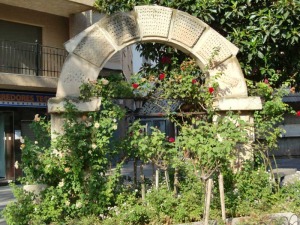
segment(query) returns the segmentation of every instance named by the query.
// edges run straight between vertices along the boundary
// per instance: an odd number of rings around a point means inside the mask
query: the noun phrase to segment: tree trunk
[[[208,225],[209,219],[210,208],[211,198],[212,188],[213,182],[212,178],[209,178],[207,182],[206,180],[206,190],[205,203],[204,220],[204,225]]]
[[[223,176],[220,172],[219,177],[219,186],[220,198],[221,208],[222,214],[222,218],[225,224],[226,221],[226,218],[225,203],[224,185],[224,181]]]
[[[136,186],[137,188],[137,159],[135,156],[133,164],[133,174],[134,178],[133,179],[135,188]]]
[[[157,168],[156,170],[155,183],[156,190],[158,190],[159,184],[159,169]]]
[[[174,177],[174,192],[177,197],[178,194],[178,183],[179,185],[178,176],[178,168],[175,168]]]
[[[140,167],[140,171],[141,187],[141,191],[142,199],[144,202],[145,198],[146,189],[145,186],[145,178],[143,169],[143,165],[144,167],[143,163],[141,163]]]
[[[165,177],[167,188],[170,192],[170,187],[169,174],[167,168],[165,171]]]

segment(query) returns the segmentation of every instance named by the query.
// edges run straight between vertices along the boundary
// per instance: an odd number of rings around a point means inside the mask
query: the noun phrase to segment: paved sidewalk
[[[10,187],[8,186],[0,186],[0,210],[1,212],[3,208],[10,202],[14,200],[14,196],[13,195]],[[3,218],[0,217],[0,225],[7,225]]]

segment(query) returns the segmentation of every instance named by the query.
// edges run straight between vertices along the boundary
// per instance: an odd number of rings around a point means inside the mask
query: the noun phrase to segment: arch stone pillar
[[[95,81],[99,73],[107,61],[117,52],[129,45],[140,42],[153,42],[162,43],[178,49],[195,59],[202,70],[209,62],[212,66],[207,73],[212,77],[221,72],[223,74],[217,78],[220,89],[219,95],[215,105],[220,111],[233,110],[243,111],[243,115],[251,122],[252,115],[251,111],[261,109],[261,100],[257,97],[248,97],[245,79],[236,56],[238,52],[238,48],[204,22],[193,16],[181,11],[165,7],[157,6],[136,6],[132,12],[122,12],[106,16],[65,43],[65,47],[69,54],[63,66],[58,83],[56,98],[50,99],[48,103],[48,110],[53,121],[52,130],[61,131],[61,120],[59,115],[64,111],[63,103],[65,99],[77,99],[79,95],[79,87],[84,83],[88,81]],[[83,111],[90,111],[99,110],[99,100],[94,100],[88,103],[81,103],[75,100],[78,108]],[[211,60],[211,55],[217,50],[218,54]],[[83,105],[89,105],[86,109]]]

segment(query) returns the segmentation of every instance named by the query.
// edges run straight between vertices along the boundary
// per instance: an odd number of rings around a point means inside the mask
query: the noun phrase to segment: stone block
[[[83,39],[82,39],[73,52],[75,54],[93,64],[97,66],[98,67],[103,67],[105,62],[117,51],[111,42],[102,30],[102,29],[97,26],[94,26]]]
[[[247,90],[247,88],[243,73],[241,69],[238,61],[235,56],[230,58],[217,66],[213,68],[208,70],[209,73],[211,78],[211,81],[217,82],[219,85],[219,90],[218,95],[221,97],[245,97],[248,95]]]
[[[63,115],[59,114],[51,114],[51,138],[52,140],[56,138],[58,134],[63,134],[64,132],[63,126],[65,122],[65,118],[64,120]]]
[[[236,110],[243,110],[247,111],[258,110],[262,109],[262,105],[260,97],[239,97],[241,98],[235,97],[237,98],[221,98],[214,102],[214,107],[221,111]]]
[[[158,6],[136,6],[134,9],[137,14],[137,19],[140,29],[142,38],[151,37],[155,37],[166,38],[166,41],[167,40],[169,33],[171,21],[172,13],[172,9],[164,7]]]
[[[87,82],[96,80],[101,69],[97,67],[80,58],[75,55],[71,54],[70,53],[64,64],[58,83],[56,96],[59,97],[73,96],[78,97],[80,93],[79,88],[82,84]]]
[[[201,36],[203,32],[208,26],[208,25],[203,22],[195,17],[194,17],[189,14],[176,10],[175,12],[174,10],[173,22],[173,26],[172,24],[170,35],[170,39],[174,40],[181,43],[181,44],[191,48],[193,47]]]
[[[101,102],[101,98],[96,98],[92,99],[89,101],[80,101],[75,99],[57,98],[50,98],[48,102],[48,111],[50,114],[55,113],[59,113],[66,112],[65,105],[68,102],[74,105],[79,112],[89,112],[96,111],[100,110]]]
[[[140,36],[139,28],[135,17],[134,13],[128,13],[121,12],[117,13],[112,15],[113,16],[108,16],[101,20],[98,24],[101,27],[106,30],[116,44],[116,45],[120,46],[129,42],[136,41],[134,40],[139,40]]]
[[[238,48],[217,32],[211,28],[210,28],[205,31],[199,40],[197,44],[193,50],[200,58],[203,63],[203,64],[207,65],[211,62],[213,67],[221,63],[232,56],[235,56],[238,52]]]
[[[81,42],[83,38],[87,36],[91,31],[91,30],[96,29],[94,28],[98,26],[96,25],[92,25],[81,32],[66,42],[64,44],[65,49],[70,53],[72,53],[80,42]]]

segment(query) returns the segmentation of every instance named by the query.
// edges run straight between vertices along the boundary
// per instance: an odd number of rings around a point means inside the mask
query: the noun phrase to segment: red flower
[[[211,95],[214,91],[214,88],[213,87],[209,87],[208,90],[210,93]]]
[[[132,86],[135,90],[136,89],[139,87],[139,84],[135,83],[133,83]]]
[[[161,59],[161,63],[164,64],[170,64],[171,63],[171,59],[169,57],[165,56],[164,55]]]
[[[265,84],[269,84],[269,82],[267,78],[265,78],[264,81]]]
[[[165,78],[165,74],[163,73],[162,72],[159,76],[159,80],[164,80]]]
[[[175,142],[175,138],[171,137],[169,137],[168,141],[171,143]]]
[[[198,82],[197,79],[193,79],[192,82],[194,84],[196,84]]]
[[[296,114],[296,116],[300,117],[300,111],[297,111]]]

